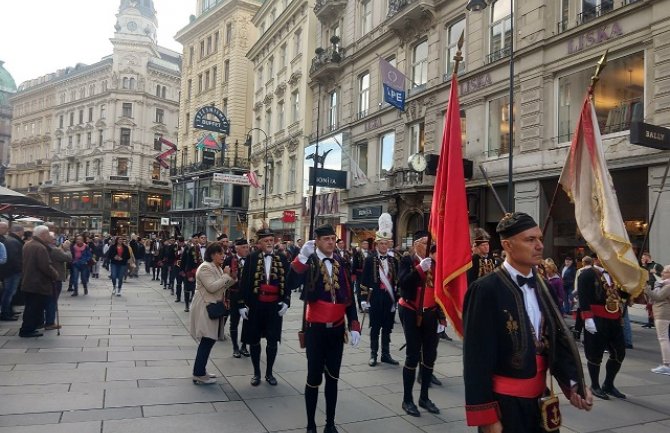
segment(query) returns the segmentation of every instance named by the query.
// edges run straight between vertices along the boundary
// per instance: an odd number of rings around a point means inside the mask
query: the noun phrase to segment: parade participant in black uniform
[[[368,255],[364,262],[363,270],[359,282],[360,286],[361,306],[364,311],[369,311],[370,319],[370,342],[371,354],[369,362],[369,366],[376,366],[379,349],[379,338],[381,329],[381,362],[397,365],[400,363],[390,356],[390,346],[391,334],[395,320],[396,304],[399,298],[398,283],[398,261],[393,257],[388,255],[388,249],[392,234],[393,225],[390,214],[384,212],[379,219],[379,229],[376,234],[376,250]]]
[[[469,285],[474,281],[494,271],[495,265],[493,259],[489,256],[490,244],[490,235],[484,230],[480,228],[475,228],[474,233],[474,238],[472,246],[473,251],[472,258],[472,267],[467,272],[467,280]]]
[[[175,255],[169,279],[169,285],[171,289],[174,289],[176,280],[176,298],[175,302],[181,302],[182,289],[184,280],[183,261],[183,254],[186,248],[184,238],[179,235],[175,244]]]
[[[234,241],[234,246],[235,254],[230,255],[224,259],[223,267],[228,266],[233,277],[237,280],[235,284],[229,288],[226,294],[225,302],[226,306],[229,311],[230,329],[230,334],[234,351],[232,356],[239,359],[241,355],[250,356],[245,344],[240,348],[238,344],[238,331],[240,319],[240,314],[239,310],[244,307],[244,301],[241,296],[239,282],[241,279],[246,261],[249,254],[249,245],[247,239],[242,238]]]
[[[190,301],[194,293],[196,284],[195,275],[198,268],[203,261],[204,256],[203,249],[200,244],[201,234],[196,232],[192,237],[189,246],[184,251],[182,255],[182,263],[184,275],[184,292],[185,312],[189,312]]]
[[[235,254],[234,248],[230,248],[228,235],[224,233],[217,237],[217,242],[222,246],[224,253],[224,257],[228,257]]]
[[[150,242],[149,251],[150,255],[149,260],[151,261],[152,277],[152,281],[160,279],[161,268],[160,259],[160,254],[162,246],[160,239],[152,238]]]
[[[351,260],[352,260],[350,252],[346,249],[344,239],[337,239],[336,243],[336,247],[335,254],[336,254],[343,259],[345,265],[351,274],[352,264]]]
[[[614,381],[625,357],[625,344],[623,330],[621,293],[605,269],[594,266],[583,267],[578,277],[578,296],[581,314],[584,321],[584,347],[593,395],[605,400],[609,399],[608,394],[617,398],[626,399],[625,395],[614,386]],[[606,364],[606,375],[601,389],[599,378],[600,368],[604,352],[607,348],[609,358]]]
[[[277,386],[277,381],[272,372],[277,353],[277,345],[281,338],[282,324],[282,318],[290,306],[290,290],[287,289],[286,282],[289,266],[282,256],[273,252],[274,242],[274,233],[265,227],[257,232],[257,240],[258,250],[250,254],[244,267],[240,284],[244,306],[240,306],[239,311],[241,317],[249,322],[243,325],[242,342],[249,345],[254,372],[251,381],[251,386],[258,386],[261,380],[260,371],[260,356],[261,350],[260,341],[263,336],[266,340],[266,370],[265,379],[271,386]]]
[[[368,256],[369,252],[369,244],[368,240],[362,240],[359,247],[355,249],[352,260],[352,281],[354,285],[354,291],[356,298],[356,302],[360,312],[362,312],[361,305],[360,285],[358,280],[361,278],[365,260]]]
[[[541,400],[547,391],[546,374],[548,368],[572,405],[580,409],[590,410],[593,396],[585,385],[578,351],[570,334],[543,281],[536,277],[534,268],[543,260],[542,232],[533,219],[525,213],[506,214],[495,229],[502,239],[502,245],[507,255],[505,262],[492,273],[472,283],[466,294],[464,305],[464,345],[463,358],[467,425],[479,426],[481,432],[540,433],[561,423],[556,411],[557,400]],[[547,428],[542,425],[546,420]]]
[[[408,415],[420,416],[420,412],[414,402],[412,391],[419,362],[421,362],[421,386],[419,400],[419,406],[434,414],[441,412],[429,398],[428,393],[435,360],[438,341],[437,329],[439,316],[439,307],[435,301],[432,265],[434,260],[426,255],[427,243],[427,232],[419,231],[414,234],[414,256],[404,256],[400,261],[398,274],[401,297],[399,301],[399,314],[406,340],[406,355],[403,371],[403,385],[404,391],[402,407]]]
[[[352,346],[357,347],[360,340],[360,329],[351,286],[351,278],[342,258],[334,253],[336,236],[332,226],[326,225],[315,228],[316,240],[305,243],[296,259],[292,262],[289,280],[290,287],[304,286],[301,298],[307,303],[305,313],[305,344],[308,363],[307,382],[305,388],[305,400],[307,416],[307,433],[316,433],[315,415],[318,398],[318,390],[325,374],[326,425],[323,433],[338,433],[335,424],[335,415],[337,400],[337,386],[343,351],[343,346],[346,341],[345,330],[345,315],[350,329]]]

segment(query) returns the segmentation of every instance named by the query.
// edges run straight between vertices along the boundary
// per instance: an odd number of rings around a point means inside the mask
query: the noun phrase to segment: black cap
[[[182,236],[178,236],[177,239],[178,242],[184,242],[184,237]]]
[[[274,237],[274,233],[268,228],[263,228],[259,230],[256,233],[257,240],[260,240],[267,237]]]
[[[489,235],[484,229],[480,228],[475,228],[474,231],[474,244],[478,245],[489,242],[490,241],[490,237]]]
[[[501,238],[506,239],[531,228],[539,226],[530,215],[520,212],[511,213],[507,214],[501,219],[496,228],[496,232],[500,235]]]
[[[219,235],[216,239],[218,240],[216,241],[220,241],[224,239],[228,239],[228,235],[224,233],[224,234]]]
[[[245,238],[241,238],[234,241],[234,245],[239,246],[244,245],[248,245],[248,240]]]
[[[416,231],[413,236],[413,241],[415,242],[422,238],[426,237],[428,236],[428,232],[424,230],[418,230],[420,231]]]
[[[335,231],[333,227],[329,224],[326,224],[315,228],[314,232],[316,237],[327,236],[331,236],[335,235]]]
[[[197,233],[193,233],[191,237],[192,238],[198,238],[200,235],[200,233],[196,232]]]

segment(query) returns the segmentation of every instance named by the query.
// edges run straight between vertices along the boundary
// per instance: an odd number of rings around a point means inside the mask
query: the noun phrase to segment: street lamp
[[[509,97],[509,115],[508,119],[509,129],[509,144],[508,167],[508,201],[507,212],[514,212],[514,196],[513,173],[513,159],[514,137],[514,109],[513,111],[514,103],[514,0],[509,0],[510,4],[510,32],[511,36],[510,41],[509,79],[510,83],[509,86],[510,90]],[[471,12],[480,12],[488,6],[486,0],[469,0],[465,8]],[[504,34],[502,39],[504,42]]]
[[[249,147],[249,158],[251,155],[251,150],[252,138],[250,133],[255,130],[262,132],[265,137],[265,154],[264,158],[265,162],[264,175],[264,188],[263,211],[263,218],[265,222],[267,219],[267,215],[266,208],[268,185],[268,178],[267,174],[268,168],[268,141],[269,141],[267,133],[263,129],[255,127],[247,131],[246,136],[245,145]]]

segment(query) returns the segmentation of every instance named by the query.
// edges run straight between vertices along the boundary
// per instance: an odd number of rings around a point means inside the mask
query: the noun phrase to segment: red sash
[[[258,300],[262,302],[277,302],[279,299],[279,287],[272,285],[265,284],[261,284],[260,289],[258,293]]]
[[[506,395],[515,397],[526,398],[536,398],[540,397],[546,388],[546,372],[547,368],[546,361],[546,357],[541,355],[536,355],[537,374],[532,378],[526,379],[521,379],[495,375],[493,377],[493,391],[498,394]]]
[[[306,321],[312,323],[334,323],[343,322],[346,309],[346,304],[336,304],[319,300],[317,302],[308,302],[306,313]]]

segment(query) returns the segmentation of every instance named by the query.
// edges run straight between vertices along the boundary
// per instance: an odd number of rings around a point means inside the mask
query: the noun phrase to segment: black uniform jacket
[[[272,262],[270,276],[270,280],[266,282],[264,262],[264,252],[257,251],[250,253],[245,262],[242,273],[242,277],[238,283],[240,286],[242,300],[246,306],[251,307],[257,302],[258,293],[261,284],[266,284],[279,287],[279,302],[283,302],[290,306],[291,292],[286,283],[286,279],[289,268],[289,264],[281,254],[272,252]]]
[[[499,409],[494,395],[492,382],[494,375],[528,380],[537,374],[535,340],[529,318],[526,312],[522,290],[514,283],[506,270],[501,267],[490,274],[477,280],[469,287],[464,304],[464,350],[463,359],[467,421],[469,425],[482,425],[481,420],[499,419]],[[552,301],[548,290],[540,278],[536,278],[538,285],[537,298],[543,319],[542,335],[546,347],[544,351],[550,371],[569,397],[571,380],[576,383],[580,394],[584,395],[584,378],[579,354],[565,322]]]
[[[371,303],[376,302],[376,298],[384,296],[390,298],[387,288],[381,289],[381,280],[379,275],[380,271],[379,269],[382,264],[379,253],[376,251],[368,255],[364,262],[362,275],[360,277],[359,282],[361,290],[361,300],[366,300]],[[393,287],[391,289],[393,293],[393,298],[396,303],[399,297],[398,280],[398,262],[396,258],[389,255],[386,259],[388,263],[389,274],[389,281]]]

